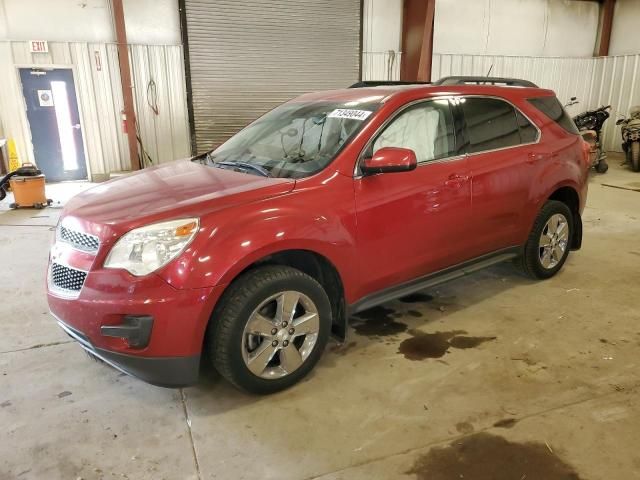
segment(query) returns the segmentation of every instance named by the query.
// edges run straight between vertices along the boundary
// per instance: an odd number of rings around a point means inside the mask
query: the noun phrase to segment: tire
[[[329,338],[332,320],[331,306],[328,296],[320,284],[310,276],[292,267],[274,265],[256,268],[244,274],[231,284],[224,294],[214,312],[206,340],[213,365],[222,376],[238,388],[254,394],[270,394],[286,389],[298,382],[311,371],[321,356]],[[292,304],[298,294],[298,298],[290,325],[284,323],[289,318],[285,315],[278,316],[278,305]],[[318,333],[301,334],[303,322],[307,329],[316,328]],[[250,319],[256,330],[266,335],[248,333]],[[302,317],[312,319],[305,322]],[[263,368],[266,359],[270,359]],[[276,348],[273,342],[279,343]],[[318,313],[313,317],[314,310]]]
[[[632,169],[635,173],[640,171],[640,142],[635,141],[631,143],[630,150],[630,161]]]
[[[595,169],[597,173],[603,174],[607,172],[609,167],[607,162],[605,161],[607,160],[601,160],[596,164]]]
[[[546,279],[555,275],[562,267],[569,253],[574,231],[573,214],[566,204],[553,200],[549,200],[544,204],[535,221],[521,257],[521,266],[527,275],[535,279]],[[566,232],[561,228],[562,240],[553,240],[546,238],[551,246],[547,248],[542,247],[543,233],[549,231],[547,223],[558,216],[564,217]],[[564,250],[554,250],[553,245],[560,246],[564,243]],[[552,256],[546,255],[550,251],[554,251]],[[544,257],[547,265],[542,262]]]

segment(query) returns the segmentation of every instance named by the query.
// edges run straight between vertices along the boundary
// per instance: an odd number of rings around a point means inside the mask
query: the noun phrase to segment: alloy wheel
[[[562,259],[568,246],[569,236],[569,226],[566,218],[563,214],[556,213],[549,218],[544,227],[540,236],[539,243],[539,257],[541,265],[546,269],[553,269]]]
[[[264,300],[251,314],[242,334],[242,355],[246,366],[256,376],[267,379],[281,378],[297,370],[308,358],[317,342],[320,326],[319,316],[317,307],[309,297],[300,292],[290,290],[277,293]]]

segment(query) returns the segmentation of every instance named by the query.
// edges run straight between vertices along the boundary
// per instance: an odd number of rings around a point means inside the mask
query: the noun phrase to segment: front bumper
[[[199,374],[200,354],[183,357],[143,357],[109,351],[95,347],[85,335],[65,323],[56,317],[59,326],[70,336],[77,341],[89,354],[119,370],[156,386],[173,388],[191,385],[197,382]]]
[[[50,310],[62,329],[76,340],[92,355],[122,371],[152,384],[169,387],[177,387],[195,383],[197,379],[204,336],[213,308],[224,287],[210,287],[195,289],[176,289],[155,274],[135,278],[123,270],[90,270],[79,294],[75,299],[58,295],[55,290],[48,289],[48,302]],[[151,320],[151,324],[139,322],[144,327],[136,331],[136,322],[127,322],[130,318]]]

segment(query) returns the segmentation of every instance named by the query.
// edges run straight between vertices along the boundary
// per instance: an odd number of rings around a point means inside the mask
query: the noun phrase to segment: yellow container
[[[45,175],[39,175],[37,176],[15,176],[10,179],[10,186],[15,198],[14,208],[27,207],[43,208],[49,204],[45,194]]]

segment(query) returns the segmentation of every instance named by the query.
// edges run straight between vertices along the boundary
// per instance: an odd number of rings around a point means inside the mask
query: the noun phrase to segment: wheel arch
[[[571,246],[571,250],[577,250],[581,248],[582,240],[582,222],[580,212],[580,198],[577,191],[574,187],[567,185],[557,187],[545,201],[553,200],[562,202],[570,209],[573,215],[574,231]]]
[[[336,265],[326,256],[314,250],[299,248],[291,248],[271,252],[263,255],[236,269],[228,275],[224,282],[226,285],[225,292],[229,286],[241,276],[251,270],[266,265],[281,265],[295,268],[314,278],[325,290],[331,303],[332,311],[332,323],[331,334],[341,340],[345,340],[347,325],[346,300],[343,279]],[[220,302],[218,301],[212,313],[212,319]]]

